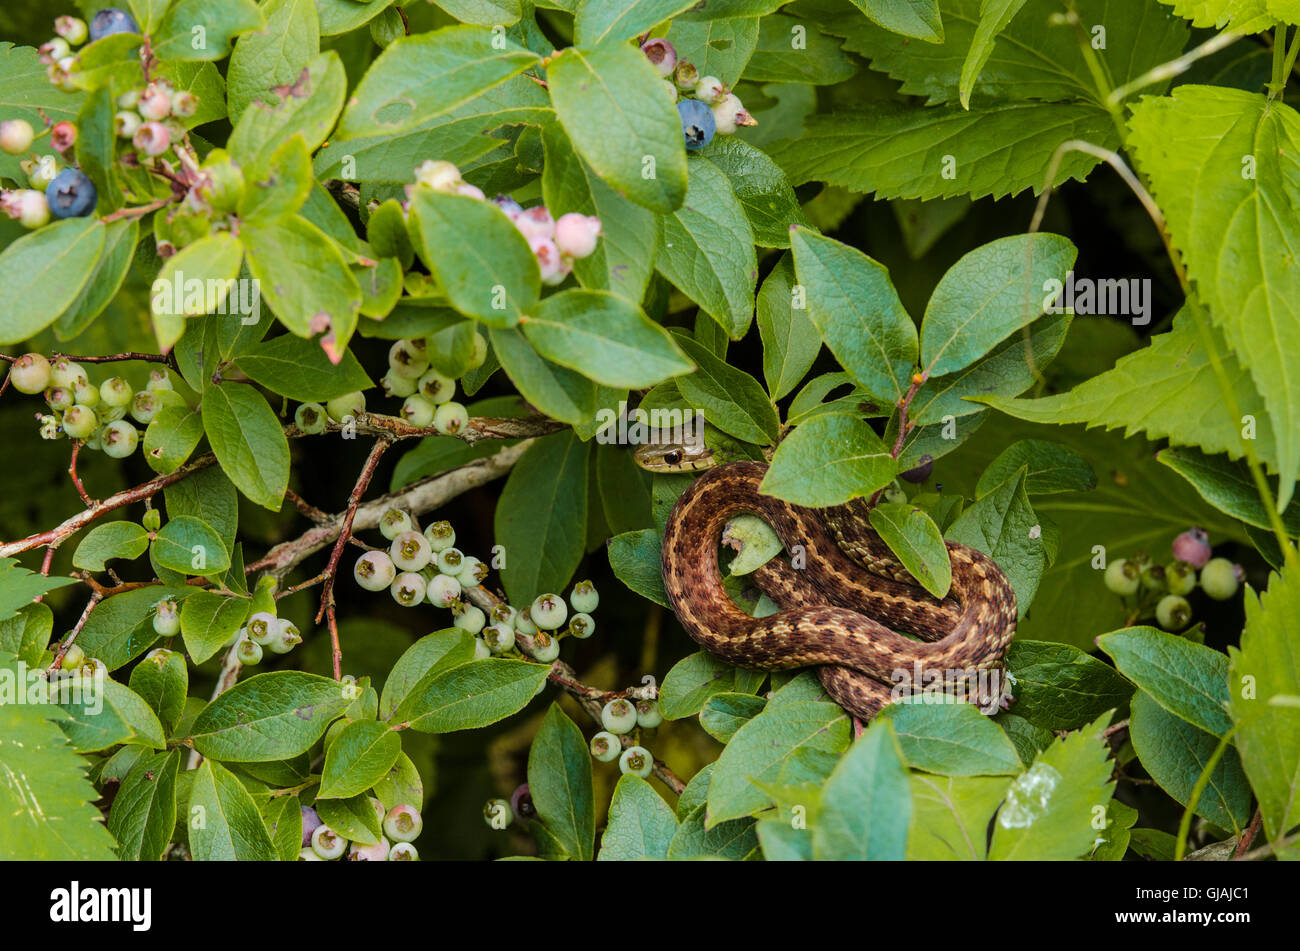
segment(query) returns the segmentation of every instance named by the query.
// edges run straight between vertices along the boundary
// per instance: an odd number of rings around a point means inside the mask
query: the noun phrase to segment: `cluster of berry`
[[[136,393],[128,381],[120,377],[107,379],[97,386],[90,382],[86,370],[68,357],[58,357],[52,363],[40,354],[28,353],[13,362],[8,380],[17,391],[30,395],[42,393],[51,413],[37,415],[42,438],[51,440],[66,437],[78,440],[88,449],[102,450],[112,458],[125,458],[133,453],[139,441],[139,431],[125,418],[128,414],[142,426],[147,426],[166,404],[183,405],[184,399],[176,393],[166,370],[152,370],[145,390]]]
[[[371,797],[370,802],[381,821],[383,833],[373,846],[350,841],[323,823],[314,807],[301,806],[302,820],[302,836],[299,860],[310,861],[327,861],[342,858],[346,852],[348,861],[419,861],[418,852],[412,843],[420,835],[423,825],[419,811],[410,805],[400,804],[386,810],[378,799]]]
[[[679,62],[676,49],[668,39],[656,38],[645,42],[640,48],[663,79],[664,88],[671,101],[676,103],[681,122],[686,149],[700,150],[710,143],[716,134],[731,135],[740,127],[757,125],[757,120],[745,110],[743,103],[721,80],[713,76],[700,76],[696,67],[688,62]]]
[[[247,666],[257,665],[263,659],[265,649],[276,655],[287,654],[302,642],[303,638],[297,626],[287,619],[278,618],[274,611],[259,611],[250,616],[245,626],[241,628],[236,637],[236,653],[241,663]]]
[[[55,155],[33,156],[21,161],[20,166],[27,177],[30,188],[0,190],[0,210],[30,230],[41,228],[52,220],[88,216],[93,212],[99,196],[93,182],[78,168],[63,165]],[[61,154],[69,152],[76,143],[77,129],[71,122],[60,122],[39,133],[24,119],[0,120],[0,150],[12,155],[18,155],[28,151],[36,140],[48,133],[53,148]]]
[[[543,204],[525,209],[510,196],[500,195],[493,200],[511,219],[526,239],[538,261],[543,283],[557,286],[572,272],[574,260],[587,257],[594,252],[601,233],[601,223],[599,218],[574,212],[563,214],[557,220]],[[428,187],[440,192],[459,194],[485,200],[482,190],[464,181],[457,166],[447,161],[427,160],[415,169],[415,184],[405,188],[409,199],[419,187]]]
[[[55,21],[56,36],[39,48],[42,60],[47,66],[47,76],[50,82],[67,92],[78,91],[71,75],[77,61],[72,49],[80,46],[88,40],[94,42],[115,34],[139,34],[140,30],[134,18],[126,11],[112,7],[100,9],[92,18],[89,24],[78,18],[70,16],[60,16]]]
[[[161,156],[184,137],[187,129],[181,120],[195,115],[198,107],[198,97],[186,90],[176,90],[164,80],[156,80],[143,88],[131,90],[119,97],[117,103],[119,109],[114,118],[114,130],[119,138],[130,140],[141,155],[151,158]]]
[[[593,757],[602,762],[610,762],[617,758],[621,773],[647,778],[653,770],[654,758],[648,750],[639,745],[623,746],[621,737],[637,729],[655,729],[662,723],[663,719],[657,700],[640,700],[635,703],[627,699],[617,698],[606,703],[601,712],[601,724],[605,729],[594,735],[590,743],[590,750]]]
[[[521,611],[504,603],[495,604],[489,615],[465,599],[465,592],[480,585],[490,570],[481,560],[455,547],[456,534],[449,521],[436,521],[421,531],[409,513],[390,508],[380,520],[380,531],[390,543],[389,551],[375,550],[362,554],[353,568],[357,584],[369,591],[388,589],[396,602],[408,608],[427,603],[453,611],[454,625],[476,636],[476,657],[522,652],[526,647],[531,657],[546,664],[558,658],[560,638],[566,634],[583,640],[594,634],[595,622],[591,615],[600,601],[594,586],[588,580],[574,585],[568,605],[558,594],[543,594]],[[576,612],[570,617],[569,603]]]
[[[1207,534],[1202,528],[1192,528],[1176,537],[1172,546],[1173,561],[1168,565],[1155,563],[1143,552],[1129,559],[1112,561],[1105,570],[1104,579],[1108,590],[1125,598],[1137,597],[1134,620],[1149,613],[1154,602],[1154,615],[1158,624],[1167,631],[1182,631],[1193,618],[1191,606],[1186,597],[1199,585],[1206,595],[1215,600],[1226,601],[1236,594],[1245,575],[1241,566],[1221,557],[1213,558]]]
[[[400,415],[411,425],[423,428],[432,426],[442,435],[458,435],[469,422],[469,414],[465,406],[453,400],[456,392],[455,380],[440,373],[429,365],[427,339],[400,339],[390,347],[388,358],[389,369],[380,381],[388,396],[404,399]],[[480,367],[487,358],[487,340],[475,330],[474,348],[470,369]]]

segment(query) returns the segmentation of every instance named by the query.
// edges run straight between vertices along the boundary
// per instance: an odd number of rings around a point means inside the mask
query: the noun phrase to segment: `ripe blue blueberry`
[[[687,150],[698,150],[708,145],[712,140],[716,131],[716,121],[712,112],[706,104],[696,99],[687,99],[678,103],[677,107],[682,126],[685,144]]]
[[[140,33],[139,26],[130,14],[120,9],[111,7],[102,9],[95,14],[89,24],[89,35],[92,42],[113,34],[126,33]]]
[[[302,836],[301,845],[304,849],[310,847],[313,832],[323,823],[314,807],[304,806],[300,806],[302,821]]]
[[[97,191],[92,181],[80,169],[68,168],[58,173],[46,189],[46,197],[52,217],[59,219],[86,217],[93,212],[97,202]]]

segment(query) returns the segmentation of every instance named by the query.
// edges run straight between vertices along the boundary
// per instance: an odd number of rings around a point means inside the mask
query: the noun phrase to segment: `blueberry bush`
[[[0,432],[0,855],[7,858],[324,860],[729,858],[1134,859],[1300,857],[1300,578],[1293,541],[1300,532],[1300,121],[1294,103],[1300,3],[1280,0],[152,0],[18,2],[0,10]],[[1021,615],[998,704],[953,703],[943,684],[907,695],[864,724],[827,699],[814,672],[735,669],[697,649],[670,611],[660,575],[663,523],[695,473],[641,468],[636,448],[660,440],[667,421],[686,421],[715,458],[770,460],[762,491],[811,508],[867,498],[875,530],[926,589],[942,598],[952,581],[945,539],[983,550],[1010,578]],[[739,517],[726,534],[725,592],[756,616],[780,610],[750,576],[774,556],[801,567],[761,520]]]

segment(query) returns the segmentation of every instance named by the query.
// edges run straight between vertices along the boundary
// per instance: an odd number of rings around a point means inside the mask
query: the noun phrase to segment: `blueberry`
[[[716,122],[712,112],[707,105],[699,100],[688,99],[678,103],[677,107],[681,121],[686,148],[690,150],[697,150],[706,146],[713,138],[716,131]]]
[[[384,833],[391,840],[399,842],[413,842],[419,835],[422,829],[422,819],[420,813],[412,806],[405,804],[398,804],[386,813],[383,822]]]
[[[1214,558],[1209,560],[1201,571],[1200,580],[1201,586],[1209,597],[1219,601],[1227,600],[1236,594],[1244,577],[1242,569],[1225,558]]]
[[[92,181],[78,169],[69,168],[59,172],[46,188],[46,196],[52,217],[60,219],[89,216],[93,211],[97,202],[97,191]]]
[[[932,473],[934,460],[932,455],[925,454],[920,457],[918,466],[901,473],[900,477],[906,481],[916,484],[924,482]]]
[[[601,722],[606,731],[615,734],[621,734],[628,733],[637,726],[637,711],[634,705],[626,699],[618,698],[607,703],[601,711]]]
[[[1107,566],[1104,577],[1106,586],[1111,592],[1123,596],[1130,596],[1136,593],[1140,584],[1141,574],[1139,566],[1134,562],[1123,560],[1114,560]]]
[[[91,41],[96,41],[110,35],[122,33],[140,33],[139,26],[130,14],[120,9],[111,7],[102,9],[94,15],[89,25],[89,34]]]

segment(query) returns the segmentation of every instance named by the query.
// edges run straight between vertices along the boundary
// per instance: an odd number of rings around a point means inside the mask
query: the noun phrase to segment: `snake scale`
[[[745,460],[709,468],[679,497],[666,523],[662,550],[662,575],[669,603],[688,634],[707,651],[738,667],[781,670],[815,665],[826,692],[847,711],[865,722],[893,699],[899,682],[916,682],[916,670],[946,679],[949,686],[976,682],[979,672],[999,671],[1017,621],[1016,598],[1007,577],[986,554],[948,541],[953,583],[947,597],[939,601],[919,586],[867,521],[869,509],[864,499],[824,509],[804,508],[758,492],[767,465]],[[718,550],[725,525],[739,514],[754,514],[769,523],[788,552],[801,550],[806,563],[799,569],[779,556],[754,573],[754,581],[782,610],[765,618],[753,618],[733,602],[722,587]],[[999,698],[975,693],[981,705]]]

